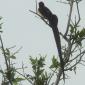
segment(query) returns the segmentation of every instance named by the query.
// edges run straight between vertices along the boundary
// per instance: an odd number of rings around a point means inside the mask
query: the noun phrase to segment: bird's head
[[[43,7],[44,5],[44,3],[43,2],[39,2],[39,7]]]

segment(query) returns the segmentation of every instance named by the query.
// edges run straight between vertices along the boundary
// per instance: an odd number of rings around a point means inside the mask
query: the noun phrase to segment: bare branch
[[[80,21],[80,15],[79,8],[77,0],[75,0],[77,6],[78,18],[79,18],[76,24],[78,24]]]
[[[71,69],[81,62],[81,60],[84,54],[82,55],[81,55],[79,60],[77,60],[77,62],[73,65],[67,69],[64,70],[66,71]]]
[[[37,0],[35,0],[36,6],[36,14],[37,12]]]
[[[85,63],[85,60],[81,60],[81,61]]]
[[[85,64],[81,63],[78,64],[80,64],[84,66],[85,66]]]
[[[64,35],[60,32],[60,34],[68,43],[69,41],[70,40],[66,37],[64,37]]]
[[[69,3],[61,1],[57,1],[59,0],[55,1],[61,3],[65,4],[69,4]]]
[[[19,72],[17,70],[16,72],[26,79],[27,80],[29,81],[27,82],[29,82],[33,85],[33,84],[29,79],[30,78],[28,78]]]
[[[60,80],[60,78],[62,74],[62,69],[60,67],[59,72],[57,76],[57,78],[55,84],[56,85],[58,85]]]
[[[11,70],[10,65],[10,60],[8,61],[5,51],[3,43],[1,36],[0,34],[0,38],[2,50],[5,60],[7,71],[8,72],[6,73],[10,73],[10,68]],[[8,74],[6,74],[8,80],[10,84],[11,85],[13,85],[11,78],[12,77],[8,77]]]
[[[17,54],[22,48],[21,46],[17,51],[12,54],[13,55]]]
[[[9,70],[9,66],[7,62],[7,58],[4,47],[3,42],[0,34],[0,39],[2,51],[5,59],[7,70]]]
[[[77,51],[79,51],[75,49],[79,46],[77,45],[75,45],[74,49],[70,52],[73,53]]]
[[[70,7],[70,12],[69,13],[67,26],[66,31],[64,35],[66,37],[68,32],[71,19],[71,17],[73,5],[74,0],[71,0]]]
[[[79,54],[74,58],[69,61],[70,62],[71,62],[76,59],[81,55],[84,55],[85,54],[85,50]]]
[[[48,26],[50,26],[44,18],[45,17],[43,17],[37,13],[31,10],[28,10],[31,12],[35,14],[41,18]]]

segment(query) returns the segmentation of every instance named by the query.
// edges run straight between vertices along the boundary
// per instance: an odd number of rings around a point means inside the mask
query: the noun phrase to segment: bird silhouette
[[[38,9],[42,16],[49,21],[49,25],[52,29],[54,35],[55,41],[57,47],[60,60],[60,64],[63,74],[63,78],[65,78],[64,73],[64,62],[62,56],[61,46],[61,42],[59,32],[57,24],[58,26],[58,17],[49,10],[51,9],[49,9],[45,6],[43,2],[39,2],[39,8]]]

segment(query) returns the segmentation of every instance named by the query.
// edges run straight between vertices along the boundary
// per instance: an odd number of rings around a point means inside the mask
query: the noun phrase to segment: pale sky
[[[20,62],[22,62],[22,60],[26,62],[28,62],[28,59],[29,55],[35,56],[39,56],[39,54],[43,55],[47,55],[47,63],[50,63],[50,59],[52,58],[52,55],[57,55],[56,47],[54,39],[51,28],[44,23],[39,17],[35,17],[35,15],[28,11],[31,10],[35,11],[36,8],[35,4],[35,0],[0,0],[0,16],[4,17],[3,18],[2,23],[3,21],[3,31],[4,31],[2,35],[4,43],[4,44],[6,47],[10,47],[16,45],[16,48],[14,48],[14,52],[15,51],[22,46],[23,47],[21,51],[15,56],[17,56],[17,60],[18,64],[19,65],[21,66]],[[65,32],[65,30],[66,26],[68,17],[69,7],[70,6],[61,3],[57,3],[56,0],[43,0],[47,6],[51,9],[51,11],[57,15],[59,19],[59,25],[58,23],[59,31],[63,33]],[[66,81],[66,85],[84,85],[85,83],[85,67],[79,65],[78,70],[76,75],[75,76],[73,72],[70,72],[69,76],[72,76],[69,78],[71,79]],[[82,1],[79,6],[80,6],[81,19],[81,26],[84,27],[85,27],[85,0],[82,0]],[[3,58],[1,62],[0,60],[0,63],[3,63]],[[42,0],[37,0],[40,1]]]

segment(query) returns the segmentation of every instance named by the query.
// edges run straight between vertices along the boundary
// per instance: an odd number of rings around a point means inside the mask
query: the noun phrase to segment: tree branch
[[[70,24],[72,11],[73,5],[74,0],[71,0],[70,7],[70,12],[69,13],[67,26],[66,31],[64,35],[66,37],[69,30],[69,26]]]
[[[58,85],[62,74],[62,67],[61,69],[60,67],[59,72],[57,76],[57,78],[55,84],[56,85]]]

